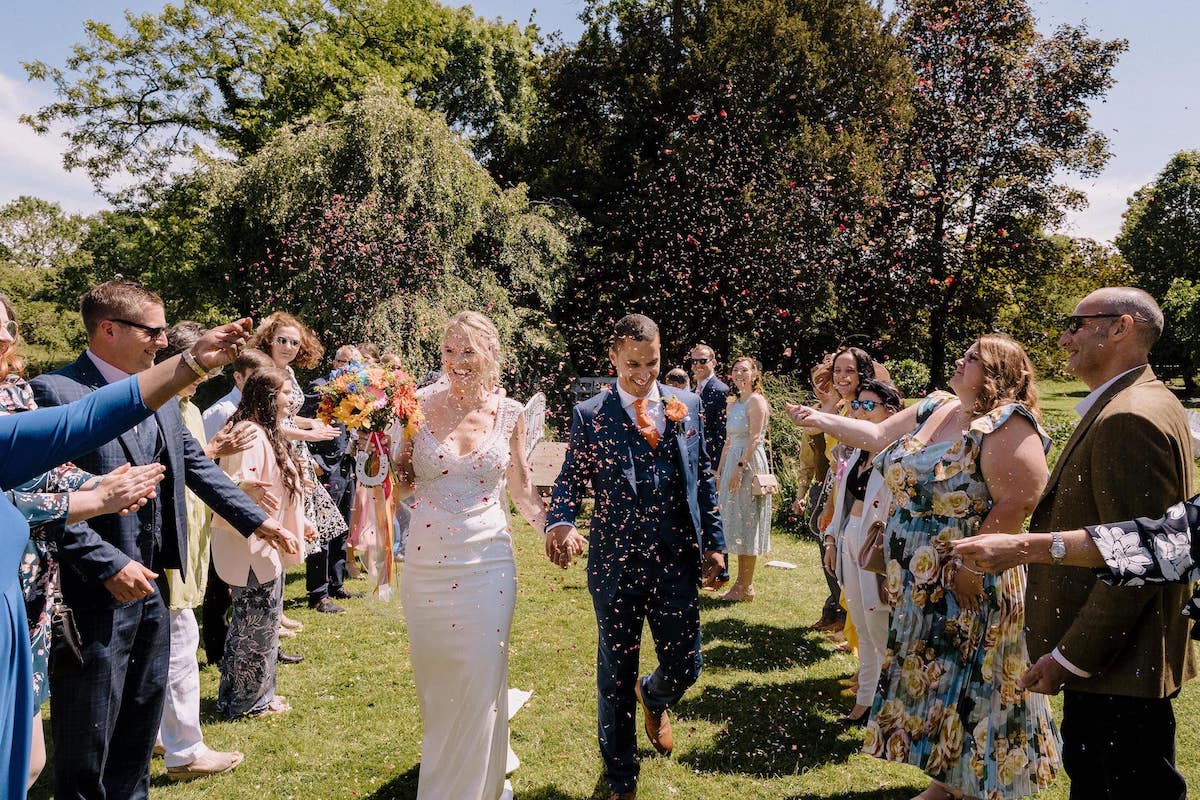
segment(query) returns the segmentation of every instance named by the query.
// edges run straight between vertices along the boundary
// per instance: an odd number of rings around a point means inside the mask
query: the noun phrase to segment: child
[[[227,719],[286,713],[290,708],[285,698],[274,694],[282,594],[280,590],[286,568],[301,562],[302,545],[295,556],[283,556],[270,545],[254,537],[245,538],[219,517],[214,516],[212,527],[212,561],[219,576],[232,588],[232,616],[226,639],[218,698],[218,711]],[[288,531],[305,531],[300,467],[280,429],[280,420],[290,414],[292,384],[287,372],[274,368],[259,369],[244,382],[241,401],[230,421],[252,423],[255,438],[247,450],[222,459],[221,466],[237,484]]]

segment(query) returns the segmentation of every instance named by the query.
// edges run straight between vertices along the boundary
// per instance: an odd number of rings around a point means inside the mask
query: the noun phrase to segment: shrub
[[[891,376],[893,382],[907,399],[919,398],[925,395],[930,378],[929,368],[924,364],[913,359],[906,358],[887,362],[885,364]]]

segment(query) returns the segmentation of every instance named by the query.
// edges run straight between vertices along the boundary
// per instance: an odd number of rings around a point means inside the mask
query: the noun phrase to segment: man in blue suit
[[[695,385],[695,393],[700,396],[703,412],[705,439],[708,445],[710,459],[715,468],[720,459],[725,439],[726,429],[727,400],[731,389],[716,375],[717,361],[713,349],[708,345],[701,343],[692,348],[687,359]]]
[[[177,403],[166,403],[155,415],[75,462],[81,468],[101,475],[127,462],[140,465],[158,461],[168,467],[157,497],[136,514],[103,516],[67,527],[60,538],[61,586],[65,602],[73,610],[83,647],[84,667],[77,673],[51,675],[52,723],[55,745],[55,797],[61,800],[140,800],[148,797],[150,757],[161,718],[168,669],[170,621],[163,593],[167,587],[163,569],[187,567],[185,486],[245,535],[283,531],[210,460],[184,426]],[[155,353],[167,344],[162,300],[158,295],[131,281],[111,281],[91,289],[80,302],[90,346],[73,364],[31,382],[40,406],[64,405],[82,398],[95,389],[153,366]]]
[[[670,754],[674,744],[667,711],[699,677],[702,663],[698,588],[702,581],[712,581],[724,569],[724,542],[698,396],[657,383],[660,366],[660,339],[656,323],[642,315],[628,315],[616,323],[608,355],[619,377],[616,386],[574,407],[567,457],[554,486],[547,527],[546,554],[564,568],[584,544],[575,526],[576,513],[589,486],[595,494],[595,507],[590,526],[588,581],[598,625],[597,679],[599,744],[612,800],[632,800],[636,795],[637,773],[635,710],[642,704],[647,735],[659,754]],[[638,662],[644,621],[649,623],[659,665],[650,675],[639,678]]]

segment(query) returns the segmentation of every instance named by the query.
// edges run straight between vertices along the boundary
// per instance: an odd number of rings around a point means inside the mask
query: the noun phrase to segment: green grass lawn
[[[833,721],[853,703],[840,695],[837,680],[854,672],[855,660],[833,650],[828,640],[805,627],[819,615],[821,588],[815,544],[777,532],[773,557],[798,564],[798,570],[760,569],[757,601],[728,607],[706,598],[703,610],[705,673],[677,708],[675,756],[657,759],[643,738],[640,798],[819,798],[893,800],[911,797],[925,785],[917,770],[883,763],[859,754],[859,734],[842,731]],[[288,613],[304,622],[307,629],[284,646],[307,657],[303,664],[279,668],[279,690],[294,704],[291,714],[262,721],[220,722],[214,713],[218,670],[203,666],[203,712],[209,746],[243,750],[247,762],[234,773],[188,784],[171,784],[155,760],[153,796],[167,800],[204,797],[237,800],[344,798],[402,799],[415,797],[421,726],[407,656],[405,628],[398,605],[366,600],[346,601],[346,615],[319,615],[303,606],[303,576],[293,573],[288,582]],[[524,763],[511,777],[519,798],[588,800],[601,792],[601,766],[595,738],[594,621],[581,564],[564,573],[548,564],[533,533],[522,526],[518,534],[519,598],[511,648],[511,685],[533,691],[533,698],[512,722],[512,745]],[[1193,683],[1176,703],[1183,770],[1190,783],[1200,782],[1200,735],[1190,721],[1200,716],[1200,694]],[[1062,779],[1044,798],[1066,798],[1066,782]],[[50,797],[45,775],[33,798]],[[654,664],[647,638],[643,663],[647,670]]]
[[[639,797],[649,799],[832,798],[838,800],[903,800],[927,785],[916,769],[883,763],[859,754],[860,733],[841,730],[834,720],[854,702],[839,694],[838,680],[855,672],[854,658],[834,651],[829,640],[806,629],[819,615],[824,583],[818,571],[816,543],[776,532],[772,557],[798,564],[797,570],[759,569],[757,602],[726,606],[707,598],[703,603],[704,674],[676,709],[676,752],[671,759],[657,758],[641,735],[643,765]],[[420,744],[420,723],[408,660],[406,631],[398,602],[346,601],[346,615],[320,615],[304,607],[302,574],[293,573],[287,583],[287,612],[307,625],[298,638],[285,642],[285,649],[305,655],[303,664],[279,668],[279,690],[294,705],[291,714],[260,721],[220,722],[214,713],[218,670],[202,666],[203,717],[209,746],[244,751],[247,762],[232,774],[186,784],[170,784],[159,759],[153,765],[153,796],[165,800],[206,797],[233,800],[356,798],[396,800],[415,798]],[[520,589],[511,646],[511,686],[532,690],[533,697],[512,723],[512,745],[524,764],[511,776],[518,799],[582,800],[605,795],[595,732],[595,624],[581,563],[565,573],[547,563],[537,537],[522,523],[516,534]],[[1175,704],[1182,771],[1192,786],[1200,781],[1200,689],[1190,683]],[[1056,386],[1044,395],[1049,416],[1069,412],[1083,387]],[[1066,798],[1065,778],[1041,798]],[[48,773],[30,796],[50,798]],[[653,668],[653,651],[647,635],[643,670]]]

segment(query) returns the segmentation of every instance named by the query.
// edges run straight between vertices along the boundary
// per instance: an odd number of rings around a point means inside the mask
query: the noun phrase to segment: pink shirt
[[[303,543],[297,539],[297,555],[282,555],[269,543],[255,536],[245,537],[219,516],[214,515],[212,522],[212,561],[218,575],[230,586],[244,587],[251,569],[261,584],[280,576],[286,568],[302,561]],[[293,497],[288,493],[275,454],[263,429],[251,422],[255,436],[249,449],[221,459],[220,465],[235,484],[251,481],[262,482],[270,487],[269,491],[279,500],[279,508],[271,517],[297,537],[302,537],[304,529],[303,494],[298,491]]]

